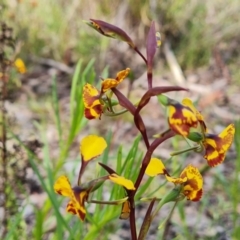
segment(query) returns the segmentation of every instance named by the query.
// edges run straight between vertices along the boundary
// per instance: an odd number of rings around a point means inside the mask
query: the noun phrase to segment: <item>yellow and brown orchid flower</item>
[[[190,128],[194,127],[195,128],[197,127],[197,123],[198,123],[196,115],[193,112],[190,108],[183,105],[177,102],[173,102],[173,103],[169,105],[168,110],[169,111],[168,116],[168,121],[170,128],[178,134],[179,134],[186,137],[189,133],[190,132]]]
[[[130,69],[128,68],[119,72],[118,72],[115,79],[109,78],[103,80],[101,84],[101,91],[100,91],[89,83],[85,84],[83,88],[83,100],[85,109],[84,110],[85,117],[88,119],[96,119],[96,118],[100,119],[102,114],[103,113],[105,108],[110,109],[108,108],[109,104],[104,101],[103,95],[109,90],[118,86],[118,84],[122,82],[128,75],[130,71]]]
[[[72,188],[67,177],[65,176],[60,176],[57,180],[54,185],[54,188],[55,192],[63,196],[70,198],[70,200],[66,208],[66,211],[73,214],[78,216],[82,222],[83,221],[84,221],[86,213],[86,210],[84,204],[87,199],[89,194],[89,190],[85,189],[83,189],[79,186]]]
[[[117,74],[115,79],[109,78],[103,80],[101,84],[101,92],[104,93],[109,90],[113,88],[118,86],[118,84],[120,84],[128,75],[130,71],[129,67],[128,69],[127,67],[126,69],[119,72]]]
[[[213,167],[218,165],[222,163],[224,161],[226,153],[230,147],[233,141],[235,132],[235,128],[233,124],[231,124],[223,130],[219,135],[213,134],[208,134],[210,133],[205,134],[205,137],[202,143],[205,149],[205,153],[204,157],[207,161],[209,166]]]
[[[201,199],[203,191],[203,179],[198,169],[195,167],[191,165],[188,165],[181,173],[179,178],[175,178],[165,175],[167,180],[177,185],[179,184],[183,186],[182,190],[182,194],[186,196],[188,200],[194,201],[198,201]]]
[[[70,200],[68,204],[67,203],[66,211],[73,214],[78,216],[81,221],[84,221],[86,213],[85,202],[88,201],[88,197],[90,193],[94,191],[99,187],[100,187],[103,182],[108,179],[117,184],[129,190],[136,190],[132,181],[120,176],[116,174],[111,174],[108,176],[102,177],[98,179],[92,180],[91,182],[79,185],[72,188],[68,179],[66,176],[60,176],[57,180],[54,185],[54,189],[57,194],[70,198]],[[128,199],[126,198],[127,199],[123,201],[125,202]],[[99,204],[102,201],[98,201]],[[118,201],[115,202],[118,203]]]
[[[182,100],[182,104],[185,106],[189,107],[195,115],[201,127],[201,129],[203,133],[207,132],[207,128],[205,122],[204,123],[204,118],[200,112],[196,109],[192,102],[189,98],[185,98]]]
[[[164,95],[159,95],[159,99],[162,104],[167,107],[168,113],[168,122],[171,129],[178,134],[187,137],[189,133],[191,128],[196,128],[198,124],[198,120],[196,115],[194,111],[191,108],[180,103],[179,102],[169,98]]]
[[[151,177],[159,175],[165,175],[165,176],[168,181],[173,183],[177,185],[182,185],[182,190],[181,192],[186,196],[188,200],[195,201],[197,201],[201,199],[202,193],[203,180],[199,170],[191,165],[188,165],[181,173],[179,178],[175,178],[170,176],[161,160],[156,158],[152,158],[149,163],[147,168],[146,169],[145,173]]]
[[[103,110],[104,104],[100,102],[100,92],[95,87],[88,83],[84,85],[83,90],[83,100],[85,109],[84,110],[85,117],[88,119],[94,119],[98,118],[100,119],[103,112]]]
[[[209,166],[213,167],[218,165],[222,163],[224,161],[226,153],[230,147],[232,143],[234,136],[235,132],[235,128],[233,124],[231,124],[222,131],[223,132],[218,135],[214,134],[211,134],[207,132],[207,128],[203,117],[200,113],[194,106],[191,100],[186,98],[187,99],[183,99],[182,103],[186,106],[188,106],[195,114],[201,127],[201,132],[203,136],[203,139],[201,141],[205,149],[205,153],[204,157],[207,161]]]

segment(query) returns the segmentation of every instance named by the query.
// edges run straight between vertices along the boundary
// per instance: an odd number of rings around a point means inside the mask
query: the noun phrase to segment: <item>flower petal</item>
[[[182,104],[185,106],[189,107],[196,116],[199,121],[204,121],[204,119],[200,112],[196,109],[192,102],[189,98],[185,98],[182,100]]]
[[[66,211],[75,215],[77,214],[78,210],[76,204],[76,202],[71,200],[70,200],[66,208]]]
[[[129,190],[135,190],[135,189],[134,185],[132,181],[125,178],[121,176],[119,176],[116,174],[111,174],[110,176],[109,174],[109,179],[113,182],[124,187]]]
[[[126,69],[121,71],[117,73],[116,78],[114,79],[110,78],[104,79],[103,83],[102,81],[102,86],[101,91],[104,92],[105,92],[110,89],[115,87],[125,79],[128,75],[130,71],[130,69],[128,68]]]
[[[107,144],[104,138],[94,135],[90,135],[83,138],[80,144],[80,150],[82,157],[83,161],[89,161],[101,155],[107,146]]]
[[[195,127],[196,129],[198,123],[197,118],[192,110],[188,107],[184,106],[179,103],[173,103],[175,104],[170,104],[169,109],[169,114],[168,121],[170,126],[172,130],[179,134],[183,136],[187,136],[189,133],[191,127]]]
[[[55,192],[61,195],[66,196],[71,198],[73,194],[71,187],[71,186],[67,177],[65,176],[60,176],[57,180],[54,185],[54,188]]]
[[[126,68],[126,69],[121,71],[117,73],[116,80],[118,83],[122,82],[128,75],[130,71],[130,68]]]
[[[180,178],[184,178],[187,177],[187,181],[184,184],[183,192],[185,196],[186,196],[188,200],[196,201],[200,200],[200,199],[202,195],[203,179],[198,169],[195,167],[191,165],[188,165],[183,171],[180,176]]]
[[[204,118],[200,112],[196,109],[192,102],[189,98],[185,98],[182,100],[182,104],[185,106],[189,107],[196,116],[204,131],[205,132],[207,132],[207,128],[205,122],[204,123]]]
[[[146,174],[151,177],[158,176],[156,175],[162,174],[166,174],[167,172],[165,167],[161,160],[156,158],[151,158],[151,159],[145,171],[145,175]]]
[[[84,110],[84,114],[86,118],[90,120],[93,119],[100,119],[103,112],[103,106],[100,102],[99,100],[99,102],[100,104],[93,106],[89,108],[85,108]]]
[[[222,139],[221,144],[221,152],[226,152],[228,150],[232,143],[234,136],[235,132],[235,128],[234,124],[231,124],[223,130],[219,135],[220,138]]]
[[[102,92],[105,92],[110,89],[115,87],[119,84],[117,80],[115,79],[108,78],[103,80],[101,85],[103,86],[101,88]]]
[[[187,177],[183,178],[179,177],[181,178],[176,178],[165,175],[165,176],[167,180],[167,181],[171,182],[175,184],[181,184],[187,181]]]
[[[232,143],[234,136],[235,132],[235,128],[233,124],[231,124],[223,130],[219,135],[211,134],[206,134],[206,136],[203,142],[203,144],[205,148],[205,154],[204,158],[208,161],[208,165],[212,167],[216,166],[223,162],[225,158],[226,153],[230,147]]]
[[[90,84],[88,84],[88,83],[84,85],[83,90],[83,98],[84,106],[87,108],[89,108],[96,105],[100,104],[99,98],[100,94],[100,93],[95,87]]]
[[[83,190],[80,189],[82,188],[77,187],[76,186],[73,190],[75,198],[74,201],[75,199],[75,206],[77,210],[77,214],[82,221],[85,219],[86,211],[84,204],[86,201],[88,197],[88,192]]]

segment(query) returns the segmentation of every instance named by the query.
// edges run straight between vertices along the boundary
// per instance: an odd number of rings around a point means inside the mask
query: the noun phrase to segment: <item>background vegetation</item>
[[[138,88],[144,87],[140,77],[145,73],[141,60],[123,43],[102,37],[84,24],[81,20],[100,19],[114,24],[125,30],[137,43],[143,53],[147,34],[152,19],[156,22],[156,29],[161,32],[163,44],[155,61],[155,76],[163,82],[186,85],[192,89],[191,96],[196,101],[212,123],[213,129],[217,132],[229,123],[234,121],[237,128],[234,145],[223,166],[212,169],[203,168],[205,184],[204,196],[199,204],[185,202],[180,205],[171,223],[169,238],[184,239],[239,239],[240,233],[239,202],[240,146],[239,97],[240,31],[240,3],[236,0],[201,0],[163,0],[93,1],[81,0],[4,0],[0,5],[0,21],[6,23],[13,28],[13,34],[16,38],[15,53],[25,61],[28,71],[23,77],[11,70],[11,80],[8,84],[8,98],[6,102],[8,121],[8,183],[6,205],[9,210],[9,230],[3,239],[128,239],[128,226],[118,218],[121,209],[112,207],[94,208],[90,206],[90,213],[99,213],[87,215],[87,222],[83,224],[66,213],[61,198],[54,193],[52,187],[56,177],[64,172],[72,173],[72,181],[76,178],[75,166],[79,164],[78,148],[79,140],[88,133],[100,134],[109,140],[109,149],[99,161],[118,166],[125,161],[125,168],[120,170],[128,177],[127,168],[134,164],[139,167],[142,151],[136,151],[138,145],[141,150],[142,145],[131,130],[131,121],[128,115],[122,119],[87,122],[83,117],[83,108],[81,90],[84,83],[98,81],[100,76],[105,77],[127,67],[131,67]],[[107,189],[102,189],[94,197],[99,200],[103,196],[112,200],[122,192],[115,186],[110,196]],[[162,114],[152,117],[156,122],[156,127],[149,124],[154,134],[165,125]],[[85,176],[88,180],[102,173],[93,162],[91,171]],[[173,62],[167,56],[172,52],[183,79],[171,69]],[[171,167],[177,171],[179,167],[177,163],[191,160],[191,155],[183,159],[176,159]],[[156,231],[158,221],[148,239],[158,239],[162,231]],[[159,150],[159,157],[168,157],[170,147],[166,145],[165,152]],[[159,187],[158,181],[153,180],[149,194]],[[175,149],[181,147],[182,142],[179,139],[173,142]],[[145,205],[138,203],[140,220],[142,209]],[[135,92],[132,97],[136,99],[139,93]],[[0,212],[0,219],[5,214]],[[166,48],[165,42],[171,47]]]

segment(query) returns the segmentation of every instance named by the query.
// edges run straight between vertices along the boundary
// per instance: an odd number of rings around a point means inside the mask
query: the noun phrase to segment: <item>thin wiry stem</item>
[[[147,60],[143,55],[138,49],[135,45],[135,48],[133,48],[135,52],[137,52],[141,57],[144,61],[147,66]]]

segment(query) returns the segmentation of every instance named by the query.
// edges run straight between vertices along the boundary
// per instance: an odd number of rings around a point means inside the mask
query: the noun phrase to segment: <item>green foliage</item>
[[[233,228],[232,237],[233,239],[237,239],[240,233],[240,226],[239,228],[240,217],[238,211],[238,206],[240,201],[240,197],[238,193],[240,188],[239,182],[240,166],[240,120],[239,120],[234,124],[236,125],[235,144],[237,156],[236,155],[236,160],[234,166],[235,171],[233,174],[233,181],[230,190],[230,198],[232,201],[232,205],[233,211],[232,216],[233,226],[235,226],[234,230]],[[229,185],[227,188],[229,189]]]

